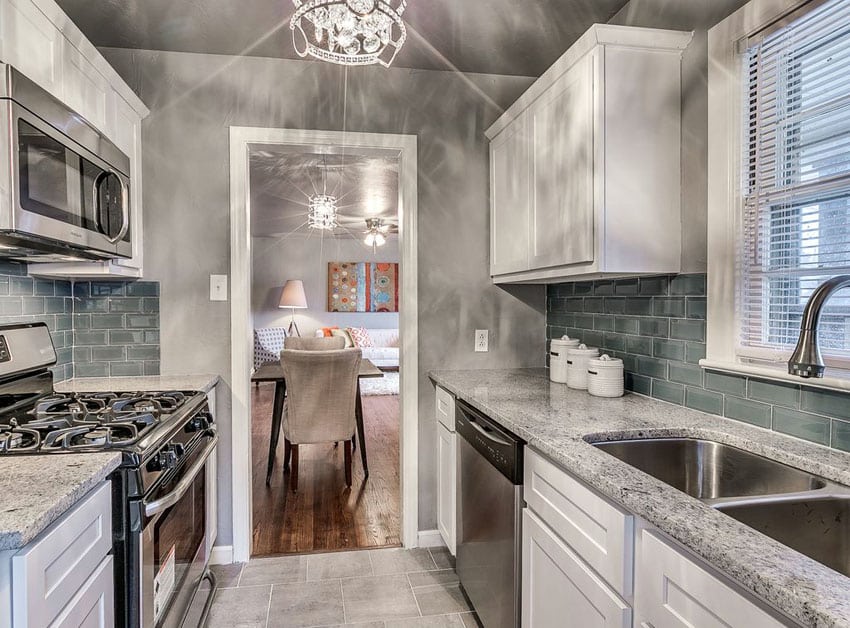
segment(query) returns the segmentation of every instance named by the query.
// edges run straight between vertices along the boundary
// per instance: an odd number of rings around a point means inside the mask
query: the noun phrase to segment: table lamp
[[[290,308],[292,315],[290,325],[288,331],[288,335],[296,335],[300,337],[300,332],[295,322],[295,309],[307,309],[307,302],[302,280],[287,280],[282,292],[279,304],[279,308]]]

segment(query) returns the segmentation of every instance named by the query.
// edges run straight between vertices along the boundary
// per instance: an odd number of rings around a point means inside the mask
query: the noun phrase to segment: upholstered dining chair
[[[339,350],[345,348],[345,339],[342,337],[303,337],[287,336],[284,340],[284,350],[318,351]]]
[[[283,421],[284,445],[284,470],[288,468],[291,457],[290,490],[297,492],[298,480],[299,446],[344,441],[345,486],[352,486],[352,442],[355,431],[355,410],[357,382],[361,359],[361,351],[357,349],[314,351],[284,349],[281,355],[288,395],[285,403]]]

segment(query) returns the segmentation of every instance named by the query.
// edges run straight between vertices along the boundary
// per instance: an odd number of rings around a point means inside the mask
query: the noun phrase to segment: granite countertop
[[[805,626],[850,626],[850,579],[841,574],[761,534],[726,515],[594,447],[589,442],[618,439],[679,436],[709,439],[736,446],[794,466],[843,484],[850,485],[850,455],[750,425],[633,394],[616,399],[602,399],[549,381],[545,369],[519,369],[511,370],[437,371],[429,373],[432,380],[505,426],[532,446],[615,502],[654,525],[750,591]]]
[[[205,374],[197,375],[170,375],[148,376],[76,378],[55,383],[54,388],[57,392],[99,392],[160,391],[177,390],[210,392],[220,380],[219,375]]]
[[[119,466],[123,457],[118,452],[103,453],[9,456],[0,458],[0,550],[12,550],[21,548],[37,536]]]

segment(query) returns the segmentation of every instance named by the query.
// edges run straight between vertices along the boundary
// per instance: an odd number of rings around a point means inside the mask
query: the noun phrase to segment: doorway
[[[401,546],[401,508],[399,474],[399,297],[398,178],[398,151],[324,146],[253,144],[249,146],[249,187],[252,246],[252,324],[254,335],[254,386],[252,390],[252,556]],[[272,456],[269,451],[277,383],[265,380],[269,364],[278,368],[284,335],[335,337],[347,347],[359,347],[368,370],[359,380],[369,476],[355,450],[351,487],[343,482],[345,455],[338,443],[316,443],[300,447],[297,492],[290,487],[296,469],[284,468],[282,444]],[[304,419],[313,424],[328,420],[317,412]],[[319,396],[329,400],[332,390],[323,389]]]
[[[233,433],[233,561],[246,560],[251,553],[263,555],[295,551],[319,551],[399,544],[412,548],[417,542],[417,416],[418,379],[416,353],[416,139],[412,136],[233,127],[231,131],[231,225]],[[370,474],[367,480],[355,461],[351,490],[346,489],[341,469],[342,447],[316,445],[301,461],[298,494],[286,494],[281,445],[268,487],[264,486],[273,385],[251,386],[255,326],[270,319],[255,316],[257,308],[289,324],[291,311],[271,312],[270,304],[282,287],[266,280],[266,294],[252,294],[252,281],[235,279],[252,277],[252,267],[275,247],[275,240],[285,240],[293,250],[313,245],[313,264],[313,304],[332,300],[329,259],[344,255],[354,240],[371,254],[375,263],[394,263],[379,252],[372,238],[370,250],[362,239],[377,227],[385,240],[395,239],[398,249],[398,323],[400,352],[398,374],[389,363],[384,373],[398,378],[400,395],[368,394],[369,384],[364,384],[363,411]],[[330,172],[357,163],[376,170],[381,161],[395,169],[396,185],[393,192],[397,214],[395,220],[378,207],[378,198],[349,203],[340,195],[340,218],[347,222],[343,238],[316,237],[315,230],[307,229],[303,197],[327,190]],[[294,197],[302,202],[301,212],[293,212],[288,225],[253,224],[260,199],[252,182],[252,163],[280,164],[295,159],[292,155],[301,155],[301,163],[321,164],[307,191],[304,184]],[[317,307],[294,317],[302,335],[314,335],[318,329],[343,326]],[[293,277],[282,267],[278,285]],[[370,216],[383,218],[380,222],[365,222]],[[377,393],[386,392],[384,385],[376,384]],[[393,514],[392,501],[400,505]],[[335,258],[334,262],[359,261]],[[378,327],[389,327],[386,319]]]

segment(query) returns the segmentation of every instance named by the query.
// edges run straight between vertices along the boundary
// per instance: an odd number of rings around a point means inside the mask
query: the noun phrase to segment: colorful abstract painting
[[[398,275],[399,265],[394,263],[342,262],[330,262],[328,269],[328,312],[398,312]]]

